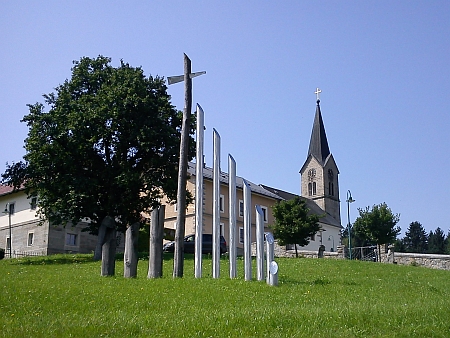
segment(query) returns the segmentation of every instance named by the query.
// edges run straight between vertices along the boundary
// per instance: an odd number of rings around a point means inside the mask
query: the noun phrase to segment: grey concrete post
[[[237,278],[237,258],[236,243],[237,245],[236,236],[236,197],[236,163],[233,157],[229,153],[228,160],[229,189],[229,246],[228,250],[229,254],[230,270],[230,278]]]
[[[243,179],[243,191],[244,213],[244,279],[249,282],[252,278],[252,273],[251,250],[251,189],[249,184]]]
[[[218,132],[213,128],[213,226],[212,257],[212,278],[219,278],[220,274],[220,136]]]
[[[264,280],[264,214],[262,208],[258,205],[255,206],[256,210],[256,256],[257,278],[258,281]]]
[[[204,138],[204,113],[200,105],[197,104],[197,116],[196,139],[196,175],[195,198],[195,263],[195,278],[202,278],[202,250],[203,216],[203,205],[204,201],[203,194],[203,167],[204,165],[203,160]]]

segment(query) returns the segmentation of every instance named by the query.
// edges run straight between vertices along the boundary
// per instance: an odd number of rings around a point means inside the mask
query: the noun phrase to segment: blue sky
[[[347,223],[346,191],[350,189],[356,202],[351,205],[351,221],[357,216],[357,209],[385,202],[399,215],[403,233],[411,222],[420,221],[427,231],[441,227],[446,234],[450,226],[446,213],[449,205],[450,93],[450,1],[438,1],[175,1],[164,1],[2,1],[0,5],[0,143],[0,171],[4,171],[6,162],[19,161],[24,154],[23,143],[28,129],[20,120],[28,112],[26,104],[44,101],[41,94],[48,93],[70,76],[71,62],[84,56],[95,57],[101,54],[112,58],[113,65],[119,65],[120,58],[134,66],[141,66],[147,75],[173,76],[183,74],[183,52],[191,58],[193,71],[207,70],[207,74],[193,80],[194,103],[199,103],[205,111],[205,152],[207,165],[212,166],[212,128],[221,134],[222,170],[227,171],[227,153],[232,154],[237,163],[237,174],[255,183],[261,183],[295,193],[300,193],[300,169],[306,159],[315,109],[315,88],[321,88],[321,107],[330,148],[339,168],[342,225]],[[168,88],[173,104],[181,110],[184,104],[182,83]]]

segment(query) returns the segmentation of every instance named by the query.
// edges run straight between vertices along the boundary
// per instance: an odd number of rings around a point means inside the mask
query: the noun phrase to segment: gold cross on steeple
[[[318,88],[315,89],[317,90],[313,93],[315,93],[317,97],[317,101],[318,101],[320,100],[319,96],[322,91]]]

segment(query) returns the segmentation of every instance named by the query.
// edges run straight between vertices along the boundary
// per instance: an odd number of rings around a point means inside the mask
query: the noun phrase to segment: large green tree
[[[141,220],[141,214],[157,206],[164,193],[170,199],[176,198],[181,122],[182,115],[171,104],[163,77],[146,77],[140,67],[135,68],[122,61],[119,67],[112,67],[110,58],[100,56],[95,58],[84,57],[74,63],[71,78],[55,88],[55,92],[43,96],[46,104],[38,103],[29,105],[29,114],[23,118],[29,129],[25,144],[26,153],[24,161],[7,166],[6,171],[2,176],[2,181],[17,188],[24,185],[29,196],[38,196],[38,213],[52,224],[75,224],[86,217],[91,221],[88,230],[96,235],[103,221],[120,231]],[[191,140],[190,159],[194,153],[195,143]]]
[[[406,252],[421,253],[425,253],[427,249],[428,236],[426,232],[421,223],[415,221],[410,224],[403,240],[404,248]]]
[[[445,235],[441,228],[439,226],[434,232],[430,231],[428,238],[428,249],[427,253],[434,254],[444,254],[446,251]]]
[[[276,221],[270,227],[273,231],[274,236],[280,245],[294,244],[295,246],[296,257],[298,257],[297,245],[304,246],[310,242],[311,237],[315,235],[320,229],[319,221],[320,215],[310,214],[305,201],[298,196],[291,200],[281,201],[273,205],[273,215]]]
[[[367,207],[364,209],[358,208],[359,214],[353,225],[353,231],[361,238],[366,238],[370,241],[377,244],[379,253],[378,257],[380,257],[380,245],[394,242],[397,236],[401,231],[400,227],[396,226],[399,221],[400,215],[393,213],[386,203],[382,203],[378,205],[374,205],[372,208]]]

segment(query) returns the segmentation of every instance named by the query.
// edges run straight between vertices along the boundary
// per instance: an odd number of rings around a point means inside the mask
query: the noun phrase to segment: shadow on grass
[[[94,262],[93,254],[54,254],[56,255],[40,256],[25,256],[20,258],[16,258],[9,260],[5,260],[7,263],[15,265],[34,265],[67,264],[76,264],[89,263]],[[138,259],[141,260],[148,261],[149,257],[148,252],[139,252],[138,255]],[[173,260],[173,253],[163,253],[163,261],[168,261]],[[116,253],[116,261],[123,261],[124,253]],[[185,254],[184,257],[185,260],[194,260],[194,254]],[[202,255],[206,259],[211,258],[211,255]]]
[[[28,256],[20,258],[13,259],[8,263],[15,265],[40,265],[63,264],[78,264],[89,263],[93,262],[93,254],[55,254],[57,255],[42,256],[38,256],[34,257]]]
[[[356,282],[352,281],[342,281],[344,282],[337,281],[333,281],[326,278],[320,277],[313,280],[305,280],[295,279],[284,276],[280,276],[279,278],[279,282],[283,284],[292,285],[297,285],[318,286],[337,285],[354,286],[358,285]]]

